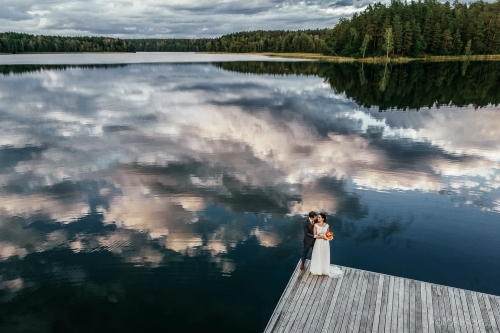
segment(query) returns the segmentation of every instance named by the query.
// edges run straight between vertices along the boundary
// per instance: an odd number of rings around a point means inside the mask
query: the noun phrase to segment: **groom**
[[[314,225],[317,221],[317,214],[312,210],[309,214],[309,218],[303,222],[304,237],[303,241],[304,245],[301,261],[300,270],[304,269],[305,262],[309,249],[313,248],[315,241],[316,236],[314,234]]]

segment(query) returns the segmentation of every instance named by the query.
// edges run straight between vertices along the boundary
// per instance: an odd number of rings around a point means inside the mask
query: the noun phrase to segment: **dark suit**
[[[304,247],[301,259],[304,264],[306,259],[309,249],[313,248],[315,242],[314,233],[314,226],[308,218],[307,220],[303,222],[304,237],[303,241],[304,245]]]

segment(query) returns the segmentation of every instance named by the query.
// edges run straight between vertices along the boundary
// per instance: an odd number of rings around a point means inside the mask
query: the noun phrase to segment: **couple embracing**
[[[303,222],[304,238],[304,247],[302,255],[300,269],[303,269],[309,249],[313,249],[311,258],[310,271],[313,275],[327,275],[333,278],[339,278],[343,273],[338,266],[330,266],[330,250],[329,241],[333,239],[333,233],[330,232],[329,226],[326,222],[327,218],[324,213],[320,213],[319,216],[313,211],[311,211],[307,220]]]

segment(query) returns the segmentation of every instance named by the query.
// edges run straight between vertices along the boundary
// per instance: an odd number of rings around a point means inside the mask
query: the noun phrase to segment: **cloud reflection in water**
[[[43,253],[88,255],[105,252],[118,257],[123,264],[150,269],[159,268],[190,258],[204,258],[222,276],[232,276],[238,268],[241,253],[235,250],[255,243],[260,245],[260,251],[285,251],[280,255],[293,259],[302,235],[297,223],[311,209],[328,212],[337,235],[361,244],[379,239],[386,243],[411,225],[413,218],[374,219],[375,225],[357,226],[351,222],[366,219],[371,208],[363,200],[363,192],[395,192],[447,193],[451,202],[500,213],[500,139],[498,109],[490,108],[477,111],[466,109],[423,110],[404,118],[361,108],[341,94],[336,94],[316,76],[251,76],[227,72],[210,65],[133,65],[104,70],[75,68],[62,71],[47,71],[7,76],[0,81],[0,176],[0,260],[7,262]],[[126,298],[119,283],[100,286],[87,270],[76,265],[63,274],[56,266],[58,279],[84,285],[85,293],[100,290],[113,302]],[[35,282],[21,269],[6,274],[0,268],[0,297],[7,301],[24,288],[32,288]]]

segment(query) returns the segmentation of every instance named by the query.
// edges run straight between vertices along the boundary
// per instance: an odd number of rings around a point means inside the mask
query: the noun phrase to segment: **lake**
[[[153,55],[56,55],[0,56],[0,183],[0,332],[15,332],[262,332],[302,254],[302,222],[309,211],[325,212],[336,238],[331,243],[331,261],[336,264],[492,294],[500,296],[500,62],[413,63],[405,65],[336,64],[320,62],[296,62],[231,55]]]

